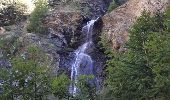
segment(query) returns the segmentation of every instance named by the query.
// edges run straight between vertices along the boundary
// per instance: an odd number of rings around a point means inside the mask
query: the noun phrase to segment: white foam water
[[[82,75],[86,74],[84,75],[92,74],[93,66],[93,62],[91,58],[87,53],[86,55],[86,50],[89,48],[92,43],[92,35],[94,23],[99,19],[97,17],[97,19],[89,21],[82,29],[83,33],[84,31],[86,35],[86,40],[84,44],[82,45],[76,50],[75,50],[74,54],[75,52],[75,58],[76,58],[74,62],[72,63],[71,68],[71,81],[74,82],[70,85],[69,89],[70,95],[71,93],[74,97],[77,93],[78,91],[78,87],[77,89],[76,85],[78,81],[78,77],[81,75]],[[84,68],[83,70],[85,71],[82,71],[81,65],[82,67],[83,63],[86,63],[85,67],[82,68]]]

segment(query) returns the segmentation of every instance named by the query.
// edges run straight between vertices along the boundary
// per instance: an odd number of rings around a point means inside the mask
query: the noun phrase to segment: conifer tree
[[[123,53],[118,52],[114,51],[116,52],[113,55],[114,58],[111,59],[107,62],[108,66],[107,70],[108,72],[107,83],[113,97],[113,99],[128,100],[141,100],[160,99],[167,100],[168,97],[169,99],[169,85],[170,81],[168,80],[170,75],[170,61],[168,61],[170,56],[170,43],[170,32],[169,34],[166,30],[165,31],[166,27],[164,24],[164,20],[159,19],[164,16],[161,14],[159,14],[153,17],[151,17],[149,13],[143,12],[142,16],[138,18],[138,19],[136,23],[133,27],[130,32],[130,38],[126,45],[127,51]]]

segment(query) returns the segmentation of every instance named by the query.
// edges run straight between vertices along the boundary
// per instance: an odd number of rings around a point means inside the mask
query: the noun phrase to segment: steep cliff
[[[66,0],[64,1],[52,0],[49,2],[53,9],[47,14],[44,20],[44,26],[46,26],[49,30],[49,28],[52,29],[51,33],[56,35],[56,36],[60,37],[62,41],[65,41],[66,47],[76,48],[80,45],[84,38],[83,34],[82,34],[81,30],[84,25],[88,20],[93,19],[97,17],[101,16],[106,12],[107,8],[112,0],[78,0],[72,1]]]
[[[102,19],[103,20],[103,24],[102,35],[105,36],[108,41],[112,44],[112,48],[115,49],[121,49],[121,47],[128,39],[128,32],[130,28],[131,27],[132,27],[137,18],[138,17],[139,17],[144,10],[145,10],[152,13],[150,14],[153,14],[159,11],[163,12],[170,3],[170,0],[129,0],[128,2],[121,6],[116,9],[110,13],[106,14]]]

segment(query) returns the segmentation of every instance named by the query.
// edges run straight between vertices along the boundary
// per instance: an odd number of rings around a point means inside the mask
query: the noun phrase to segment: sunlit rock
[[[102,35],[105,36],[106,36],[107,40],[111,42],[113,50],[114,49],[121,49],[121,47],[129,38],[129,34],[128,32],[129,30],[133,25],[137,18],[138,17],[139,17],[144,10],[145,10],[152,13],[150,14],[154,14],[159,11],[164,12],[166,8],[170,2],[170,0],[129,0],[128,2],[112,11],[112,12],[105,15],[104,16],[102,19],[103,20],[103,24]]]

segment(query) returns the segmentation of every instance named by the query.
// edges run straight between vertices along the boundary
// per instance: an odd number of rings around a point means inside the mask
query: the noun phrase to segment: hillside
[[[0,0],[0,100],[170,100],[170,0],[16,0]]]
[[[110,41],[111,41],[113,48],[118,49],[128,40],[128,32],[131,27],[132,27],[136,20],[141,14],[144,10],[148,11],[148,12],[152,13],[152,15],[158,12],[164,12],[167,6],[169,5],[170,1],[168,0],[129,0],[127,3],[117,8],[113,11],[112,12],[107,14],[102,17],[103,23],[103,25],[102,34],[106,35],[107,39]]]

